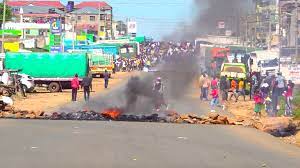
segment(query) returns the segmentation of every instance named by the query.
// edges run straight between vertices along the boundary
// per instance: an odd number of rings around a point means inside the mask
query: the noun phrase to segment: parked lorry
[[[102,76],[104,73],[106,69],[108,73],[111,74],[113,73],[114,65],[113,59],[113,55],[107,54],[105,54],[101,52],[90,52],[92,53],[88,53],[89,60],[90,72],[91,72],[93,76]]]
[[[268,73],[271,74],[275,74],[279,72],[279,51],[272,51],[265,50],[261,51],[255,51],[250,53],[252,62],[251,69],[252,72],[258,72],[262,75],[260,76],[264,76]]]
[[[60,91],[65,88],[70,88],[71,81],[75,74],[78,74],[80,80],[87,75],[89,71],[89,67],[88,58],[86,53],[39,53],[34,52],[30,53],[6,53],[4,63],[5,69],[14,70],[18,70],[22,73],[29,75],[32,77],[36,85],[46,86],[50,92],[56,92]]]

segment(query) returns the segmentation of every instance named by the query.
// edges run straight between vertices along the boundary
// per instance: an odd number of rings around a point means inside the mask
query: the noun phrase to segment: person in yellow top
[[[240,81],[238,83],[238,92],[237,101],[240,95],[241,97],[241,94],[244,98],[244,102],[246,98],[245,89],[245,84],[244,79],[240,79]]]

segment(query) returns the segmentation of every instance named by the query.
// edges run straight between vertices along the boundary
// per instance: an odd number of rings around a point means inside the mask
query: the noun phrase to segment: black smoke
[[[213,34],[218,34],[217,25],[220,20],[225,22],[226,29],[232,30],[233,34],[238,35],[241,33],[240,26],[243,21],[242,17],[253,12],[255,4],[253,0],[194,0],[194,4],[191,9],[195,15],[193,20],[189,23],[182,23],[178,26],[182,28],[179,32],[177,31],[166,37],[166,39],[187,40],[192,40],[202,35]]]

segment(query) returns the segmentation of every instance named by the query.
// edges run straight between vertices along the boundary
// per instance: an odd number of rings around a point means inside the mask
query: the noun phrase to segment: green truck
[[[31,52],[33,53],[6,53],[4,61],[4,68],[10,70],[18,70],[22,73],[29,75],[34,78],[35,85],[46,86],[50,92],[58,92],[65,88],[70,88],[71,81],[75,74],[78,74],[80,80],[84,77],[88,75],[89,71],[89,64],[88,57],[86,53],[37,53]]]
[[[104,54],[100,52],[101,53],[95,52],[90,52],[89,54],[88,52],[89,61],[89,65],[91,74],[94,76],[102,76],[104,73],[106,69],[110,76],[113,72],[114,66],[113,55],[109,54]]]

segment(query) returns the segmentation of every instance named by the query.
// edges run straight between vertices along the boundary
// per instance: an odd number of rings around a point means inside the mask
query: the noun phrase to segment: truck
[[[63,89],[71,87],[71,81],[75,74],[78,74],[80,81],[81,81],[83,77],[87,76],[89,72],[89,66],[88,57],[86,53],[43,53],[33,52],[31,53],[6,53],[4,61],[4,65],[5,69],[12,70],[17,70],[21,73],[29,75],[32,77],[36,85],[42,86],[46,86],[50,92],[58,92]]]
[[[102,76],[104,73],[106,69],[110,76],[113,72],[114,66],[113,58],[113,55],[107,54],[105,54],[101,52],[90,52],[89,54],[88,52],[89,63],[90,71],[93,76]]]
[[[261,76],[266,76],[267,73],[271,74],[275,74],[279,72],[279,51],[276,51],[265,50],[261,51],[255,51],[250,53],[251,59],[251,71],[253,72],[257,72],[261,74]]]

